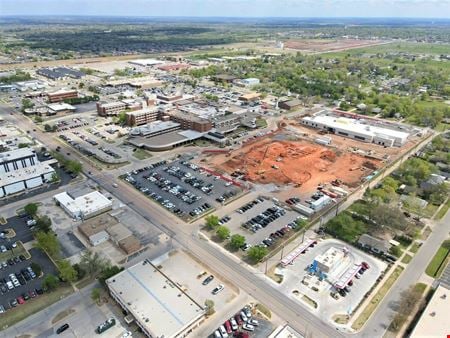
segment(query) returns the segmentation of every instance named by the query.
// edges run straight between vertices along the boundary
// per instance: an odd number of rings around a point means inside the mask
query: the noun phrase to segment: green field
[[[152,157],[152,155],[148,152],[145,150],[140,148],[136,148],[136,149],[132,154],[133,156],[139,160],[143,160]]]
[[[427,275],[434,278],[438,278],[445,267],[445,263],[448,259],[450,250],[450,240],[445,240],[442,244],[430,262],[425,271]]]

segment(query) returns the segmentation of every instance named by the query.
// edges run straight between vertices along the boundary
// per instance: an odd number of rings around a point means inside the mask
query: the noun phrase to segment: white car
[[[258,320],[254,319],[250,319],[248,322],[248,324],[250,324],[254,326],[258,326],[259,324]]]
[[[224,288],[225,287],[221,284],[220,283],[217,287],[212,290],[212,294],[215,295],[222,291]]]
[[[254,329],[255,329],[253,325],[245,323],[244,323],[242,327],[245,330],[250,331],[254,331]]]
[[[241,311],[240,314],[240,316],[243,321],[243,322],[247,322],[248,319],[244,311]]]
[[[224,326],[222,324],[219,328],[221,334],[223,338],[227,338],[228,336],[228,334]]]
[[[237,323],[235,318],[234,317],[230,318],[230,320],[231,326],[233,331],[236,331],[239,327]]]
[[[122,338],[132,337],[132,333],[129,331],[127,331],[122,334]]]

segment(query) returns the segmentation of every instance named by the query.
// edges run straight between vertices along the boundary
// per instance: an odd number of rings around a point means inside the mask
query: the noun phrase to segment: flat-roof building
[[[115,116],[119,114],[121,112],[127,109],[127,105],[125,102],[119,101],[115,101],[117,102],[97,102],[96,105],[98,115],[103,116]]]
[[[62,89],[57,91],[47,93],[48,99],[50,103],[59,102],[63,101],[67,99],[77,98],[78,94],[77,90],[66,90]]]
[[[30,148],[21,148],[14,150],[0,153],[0,197],[3,197],[40,186],[47,182],[50,182],[55,171],[49,164],[56,163],[56,160],[51,160],[43,162],[40,162],[34,150]]]
[[[302,102],[301,100],[297,99],[290,99],[292,100],[288,100],[281,102],[278,103],[278,107],[282,109],[289,110],[295,109],[301,107],[303,103]]]
[[[133,266],[106,280],[106,284],[112,296],[121,307],[131,315],[136,323],[147,337],[162,337],[166,338],[185,337],[195,330],[205,319],[205,309],[178,285],[180,284],[172,280],[147,259]]]
[[[128,112],[126,114],[126,124],[129,126],[138,126],[150,123],[156,121],[158,117],[158,109],[155,105],[154,107],[144,108],[144,109]]]
[[[330,247],[329,249],[315,258],[314,262],[321,271],[325,273],[328,273],[334,270],[338,265],[343,260],[345,256],[345,252],[341,249],[336,248],[334,247]]]
[[[65,67],[57,67],[55,68],[42,68],[36,71],[37,74],[41,75],[53,80],[57,80],[64,79],[68,77],[76,79],[80,79],[85,75],[83,72],[69,68]]]
[[[204,119],[188,112],[181,111],[181,110],[174,109],[164,112],[164,115],[169,116],[170,120],[180,123],[182,129],[191,129],[200,132],[206,132],[212,129],[212,123],[208,119]]]
[[[381,125],[376,125],[367,120],[323,114],[318,114],[311,117],[308,116],[301,119],[301,123],[307,126],[327,131],[332,133],[364,142],[377,144],[390,147],[395,146],[401,147],[406,143],[409,136],[409,133],[403,131],[391,129]]]
[[[69,104],[65,103],[52,103],[47,105],[48,109],[48,113],[49,115],[53,115],[59,113],[64,113],[73,112],[77,109],[75,107]]]
[[[132,137],[139,137],[137,136],[146,137],[151,137],[167,133],[173,131],[180,130],[180,124],[172,121],[155,121],[145,125],[131,129],[129,135]]]
[[[92,192],[75,198],[66,192],[61,193],[54,196],[54,199],[65,212],[70,216],[75,219],[86,219],[95,216],[104,212],[112,208],[112,201],[107,198],[98,191],[94,191]]]

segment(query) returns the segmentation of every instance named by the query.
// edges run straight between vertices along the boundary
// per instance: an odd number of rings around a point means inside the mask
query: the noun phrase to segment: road
[[[30,131],[30,135],[52,149],[60,145],[62,154],[71,153],[70,158],[80,160],[83,164],[83,171],[102,188],[108,191],[180,244],[216,273],[225,276],[247,293],[270,308],[278,316],[284,319],[295,329],[301,332],[306,332],[308,337],[338,337],[342,336],[338,331],[312,314],[308,309],[274,288],[258,275],[249,270],[192,233],[192,227],[187,226],[170,213],[145,198],[142,198],[142,194],[132,187],[117,179],[113,173],[103,172],[94,167],[81,155],[68,146],[59,142],[51,134],[42,132],[37,128],[36,131]],[[11,110],[8,106],[0,105],[0,113],[6,120],[24,130],[32,130],[33,126],[31,122],[21,114],[17,113],[10,115]],[[111,187],[114,182],[118,184],[118,188]]]
[[[413,258],[392,288],[396,291],[388,293],[382,301],[370,320],[358,335],[361,337],[379,337],[383,336],[391,320],[395,303],[399,301],[401,292],[408,289],[412,285],[418,282],[425,269],[441,244],[450,235],[450,212],[447,212],[446,216],[434,226],[433,230],[428,239],[421,247],[418,252]]]

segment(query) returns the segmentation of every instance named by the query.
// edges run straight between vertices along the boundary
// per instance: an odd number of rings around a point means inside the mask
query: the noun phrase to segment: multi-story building
[[[13,194],[37,187],[51,180],[55,170],[49,165],[57,162],[54,160],[40,162],[34,150],[30,148],[21,148],[16,150],[0,153],[0,197]]]
[[[147,259],[133,266],[106,280],[106,284],[112,297],[129,315],[147,337],[159,337],[172,338],[185,337],[198,328],[205,318],[205,309],[197,302],[182,288],[180,283],[171,279]]]
[[[170,120],[180,123],[182,129],[190,129],[194,130],[198,132],[206,132],[212,129],[212,124],[209,120],[201,118],[192,114],[178,110],[174,109],[174,110],[167,111],[163,113],[165,116],[169,116]]]
[[[75,90],[66,90],[62,89],[54,92],[47,93],[48,99],[50,103],[59,102],[63,101],[67,99],[77,98],[79,93]]]
[[[110,103],[102,102],[97,102],[96,105],[98,115],[103,116],[115,116],[119,114],[121,112],[127,109],[127,105],[125,102],[119,101],[115,101],[117,102],[108,102]]]
[[[135,111],[127,112],[126,115],[126,122],[128,126],[138,126],[150,123],[156,121],[158,117],[158,108],[156,107],[150,107],[148,108],[147,108]]]

